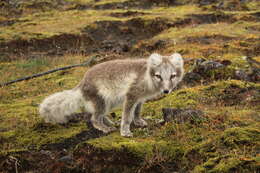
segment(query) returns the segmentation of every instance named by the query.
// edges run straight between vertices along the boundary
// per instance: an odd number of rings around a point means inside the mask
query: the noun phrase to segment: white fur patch
[[[84,102],[81,91],[79,90],[64,90],[66,91],[59,92],[49,96],[41,103],[39,108],[40,116],[44,118],[46,122],[59,123],[65,123],[69,120],[65,117],[67,117],[71,115],[77,111],[83,106]]]
[[[156,53],[154,53],[150,55],[149,60],[149,64],[152,66],[157,66],[161,64],[162,62],[162,56]]]
[[[110,108],[111,109],[121,105],[124,100],[125,96],[127,93],[131,85],[135,80],[136,78],[136,74],[134,73],[129,73],[124,76],[122,75],[116,79],[112,81],[108,81],[100,80],[96,82],[96,85],[98,89],[98,93],[104,98],[107,106],[108,106],[107,110],[108,112]]]
[[[83,103],[85,111],[89,113],[94,113],[95,109],[93,103],[90,101],[85,101],[84,99]]]
[[[172,64],[181,68],[183,68],[183,64],[184,64],[182,56],[178,53],[175,53],[170,56],[170,60]]]

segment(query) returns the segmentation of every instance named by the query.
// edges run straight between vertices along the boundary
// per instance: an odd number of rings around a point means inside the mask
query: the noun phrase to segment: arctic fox
[[[112,109],[123,104],[123,112],[120,132],[122,136],[130,137],[133,135],[130,129],[131,122],[138,126],[147,126],[146,121],[140,117],[141,106],[146,100],[154,97],[161,93],[167,94],[171,92],[182,79],[184,71],[183,64],[183,60],[180,54],[175,53],[170,56],[162,56],[154,52],[148,59],[126,60],[117,60],[105,62],[94,66],[87,71],[83,79],[75,88],[56,93],[46,98],[41,104],[39,109],[40,115],[44,118],[46,122],[59,123],[66,123],[71,115],[83,107],[87,113],[92,113],[91,120],[94,127],[106,133],[116,130],[113,126],[114,123],[106,116],[109,112]]]

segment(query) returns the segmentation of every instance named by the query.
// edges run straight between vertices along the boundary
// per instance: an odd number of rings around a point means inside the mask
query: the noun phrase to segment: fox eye
[[[171,80],[175,78],[176,76],[176,74],[172,74],[170,77]]]
[[[153,75],[157,78],[157,79],[162,80],[162,77],[158,74]]]

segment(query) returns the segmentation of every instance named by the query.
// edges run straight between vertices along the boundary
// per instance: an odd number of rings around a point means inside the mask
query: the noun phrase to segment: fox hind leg
[[[117,128],[106,125],[108,121],[108,118],[105,116],[107,112],[106,111],[106,104],[103,98],[99,97],[96,97],[94,102],[92,101],[94,104],[94,110],[93,114],[91,118],[91,122],[94,127],[95,128],[105,133],[107,133],[117,130],[115,129]],[[109,122],[111,121],[110,119]]]
[[[97,111],[96,113],[92,115],[91,120],[91,122],[94,127],[95,128],[105,133],[108,133],[116,130],[116,128],[112,126],[107,125],[107,118],[105,121],[104,114],[99,114]]]

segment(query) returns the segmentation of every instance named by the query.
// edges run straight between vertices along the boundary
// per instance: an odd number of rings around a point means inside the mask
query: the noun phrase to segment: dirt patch
[[[243,52],[244,52],[245,55],[249,57],[256,57],[260,55],[260,38],[247,38],[249,39],[241,40],[238,44],[237,50],[238,49]]]
[[[224,42],[224,43],[234,39],[236,38],[222,35],[215,34],[217,35],[212,35],[197,37],[193,36],[195,37],[187,37],[185,38],[185,42],[193,43],[206,44],[210,44],[216,42]]]
[[[81,4],[73,4],[75,5],[71,5],[71,7],[67,7],[66,10],[86,10],[91,8],[91,5]]]
[[[56,173],[67,172],[81,173],[85,172],[89,173],[104,172],[132,172],[137,169],[142,161],[142,159],[129,152],[128,150],[124,149],[120,151],[112,150],[104,151],[106,150],[99,149],[87,144],[84,144],[74,151],[60,150],[49,150],[31,151],[11,153],[5,156],[0,156],[0,171],[4,173],[23,172],[27,172],[29,171],[41,173],[52,172],[58,172]]]
[[[140,18],[136,18],[126,21],[101,21],[89,26],[82,30],[82,34],[78,35],[70,34],[63,34],[43,39],[37,39],[25,40],[19,39],[8,42],[4,42],[0,43],[0,51],[4,57],[10,57],[24,57],[33,58],[27,56],[30,55],[37,56],[37,54],[41,56],[62,55],[66,53],[80,53],[82,54],[106,52],[115,53],[125,53],[130,51],[135,44],[141,40],[150,38],[162,31],[170,27],[171,27],[171,22],[166,19],[158,18],[147,20]]]
[[[122,45],[128,46],[130,48],[140,40],[146,39],[150,38],[168,28],[171,26],[171,22],[166,19],[161,18],[157,18],[149,20],[147,20],[140,18],[135,18],[129,20],[125,22],[119,21],[108,21],[96,22],[95,27],[90,26],[86,28],[82,31],[88,33],[88,34],[95,42],[99,48],[104,50],[109,49],[113,46],[114,47],[122,47]],[[122,51],[127,51],[127,50],[126,46]]]
[[[0,14],[0,16],[2,15],[8,17],[19,17],[23,14],[25,14],[30,13],[28,14],[39,12],[44,12],[49,10],[56,9],[63,10],[64,7],[71,4],[70,2],[62,0],[52,0],[54,1],[42,0],[38,1],[32,0],[21,0],[17,1],[11,0],[7,0],[5,1],[1,1],[0,3],[0,7],[2,11]]]
[[[251,15],[256,16],[254,17],[260,18],[260,12],[254,12],[256,13],[251,13]]]
[[[102,149],[98,149],[93,147],[89,145],[86,145],[81,148],[75,151],[74,156],[75,154],[75,159],[78,164],[82,166],[81,167],[86,169],[86,172],[130,172],[134,172],[138,166],[139,166],[142,161],[143,160],[131,153],[126,149],[122,149],[121,151],[112,150],[104,151]]]
[[[39,56],[48,55],[46,56],[55,55],[61,55],[65,53],[80,53],[80,52],[85,50],[84,48],[93,43],[93,42],[88,36],[83,34],[79,35],[67,34],[63,34],[55,36],[49,38],[41,39],[22,40],[22,39],[15,40],[8,42],[4,42],[0,43],[0,51],[4,55],[10,57],[23,57],[34,58],[32,57],[28,57],[27,55]]]
[[[211,1],[205,0],[197,0],[192,2],[198,4],[202,7],[207,8],[213,10],[232,10],[236,11],[239,10],[243,11],[248,10],[247,3],[248,1],[230,0],[209,0]],[[251,1],[253,0],[248,0]]]
[[[128,11],[126,12],[119,12],[111,13],[110,16],[115,17],[119,17],[119,18],[123,17],[138,16],[146,14],[147,13],[135,11]]]
[[[248,105],[252,106],[259,105],[259,97],[260,99],[259,91],[259,87],[249,87],[243,88],[235,84],[231,84],[222,89],[218,89],[217,86],[212,86],[206,89],[204,93],[211,92],[211,98],[210,100],[206,99],[205,102],[206,103],[208,104],[211,103],[218,105],[227,106],[244,105]],[[216,91],[216,92],[214,91],[215,89]]]
[[[220,96],[219,94],[219,99],[221,99],[224,103],[226,106],[230,106],[242,104],[259,105],[259,91],[255,88],[241,88],[235,85],[231,85],[231,86],[223,90],[223,92]]]
[[[259,15],[260,13],[259,12],[256,12],[247,14],[239,15],[233,17],[240,21],[242,20],[243,21],[256,22],[257,23],[260,19]]]
[[[259,32],[260,30],[260,25],[257,25],[253,26],[247,27],[247,29],[252,31],[255,32]]]
[[[152,41],[146,42],[148,41],[141,41],[141,42],[136,44],[136,47],[132,49],[132,53],[135,55],[139,55],[140,54],[144,55],[148,53],[153,52],[159,51],[165,47],[170,44],[173,44],[172,41],[167,40],[163,40],[159,39],[161,40]]]
[[[188,18],[190,18],[193,24],[208,24],[221,22],[225,22],[232,23],[236,21],[233,17],[233,15],[229,14],[225,14],[220,12],[218,13],[202,14],[197,14],[187,15]]]
[[[125,8],[151,8],[155,6],[167,6],[165,7],[172,6],[190,4],[195,4],[200,6],[201,7],[212,10],[232,10],[236,11],[239,10],[243,11],[248,10],[247,3],[246,1],[230,0],[220,0],[222,1],[213,0],[207,1],[209,0],[195,0],[191,1],[183,0],[145,0],[141,1],[137,0],[128,0],[130,1],[122,2],[116,2],[101,4],[93,5],[92,9],[93,8],[98,9],[116,9],[124,7]]]
[[[126,8],[124,9],[137,8],[146,9],[150,8],[154,6],[159,6],[157,5],[163,6],[161,5],[167,6],[175,4],[174,0],[145,0],[141,1],[137,0],[128,0],[130,1],[120,2],[116,2],[100,4],[94,4],[92,8],[101,10],[102,9],[119,9]]]
[[[8,17],[9,16],[15,17],[19,17],[24,14],[30,14],[40,12],[44,12],[49,10],[53,10],[53,9],[62,11],[65,10],[79,10],[94,9],[98,10],[109,9],[121,9],[140,8],[144,8],[144,9],[159,5],[164,5],[166,6],[171,5],[175,2],[171,0],[159,0],[161,1],[153,0],[146,0],[142,1],[134,0],[130,0],[123,2],[107,2],[99,3],[99,1],[89,2],[68,1],[64,0],[55,0],[51,1],[47,0],[42,0],[38,1],[32,0],[26,0],[14,1],[9,0],[1,2],[0,3],[0,7],[2,11],[0,12],[0,16],[2,15]]]
[[[18,21],[16,20],[6,20],[4,21],[0,21],[0,26],[10,26],[16,23]]]
[[[20,3],[19,5],[24,8],[31,9],[33,9],[43,11],[55,8],[56,6],[56,4],[52,4],[51,2],[43,1],[38,1],[40,2],[35,1],[32,3],[27,3],[29,4],[24,3]]]

